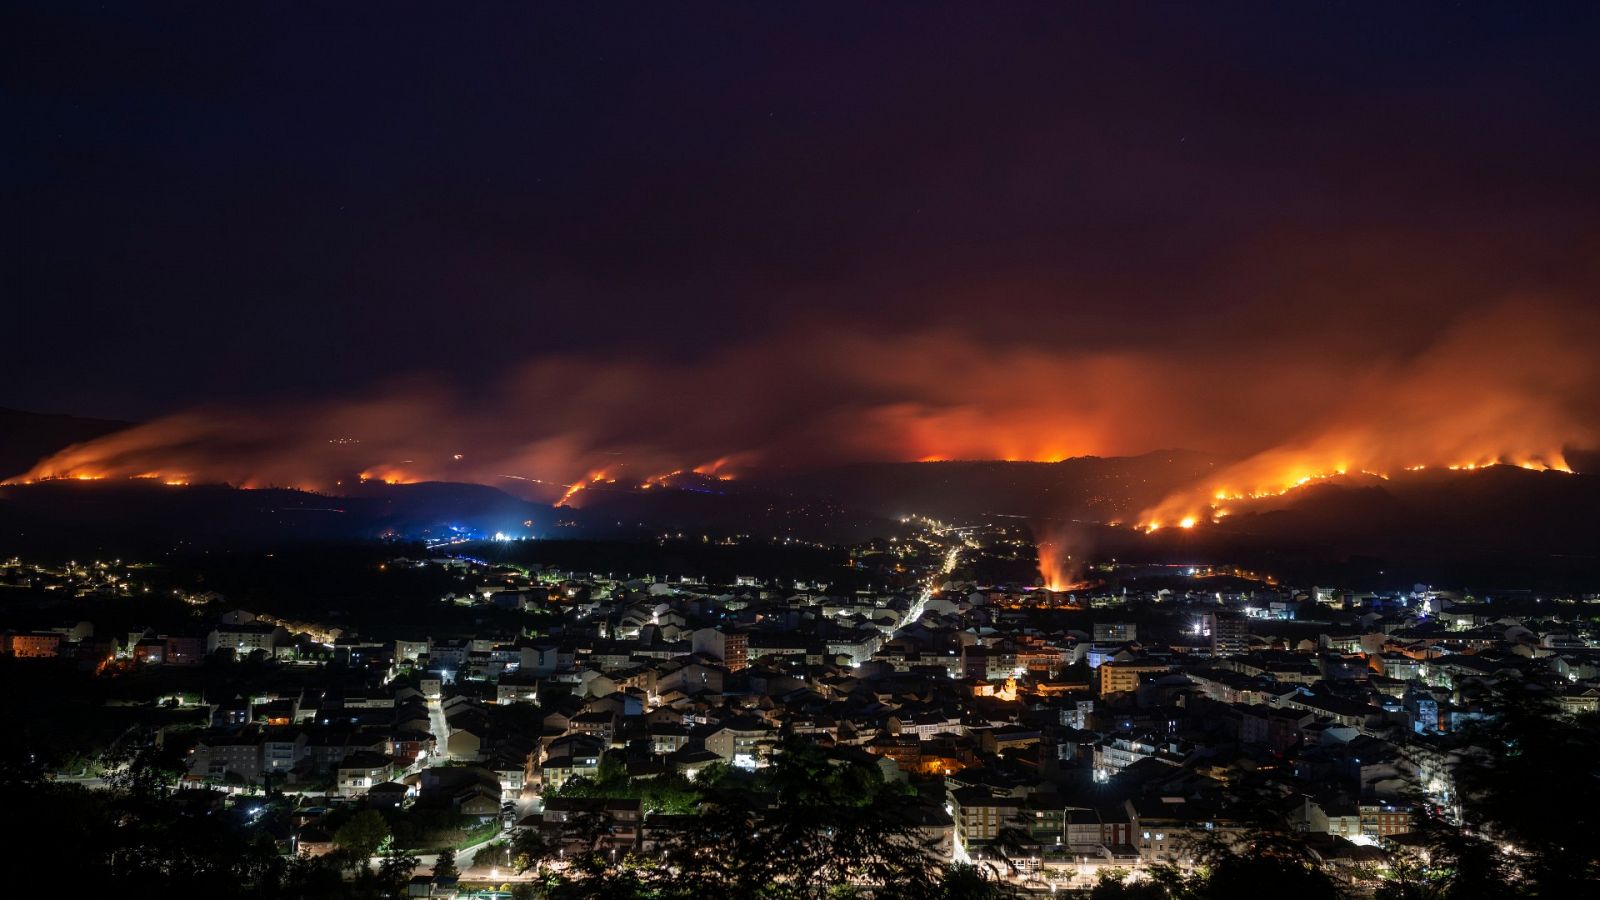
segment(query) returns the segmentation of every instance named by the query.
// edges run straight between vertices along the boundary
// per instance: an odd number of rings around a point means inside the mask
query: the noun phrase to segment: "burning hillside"
[[[1230,514],[1239,503],[1338,478],[1386,478],[1422,467],[1510,465],[1566,471],[1565,447],[1600,445],[1595,403],[1600,391],[1596,315],[1523,304],[1464,319],[1418,351],[1315,366],[1265,345],[1248,358],[1210,360],[1202,370],[1158,351],[1045,351],[1029,347],[994,348],[944,332],[872,339],[811,334],[668,366],[642,361],[601,365],[574,358],[541,359],[479,397],[409,381],[352,401],[192,410],[66,447],[11,480],[143,478],[157,482],[291,487],[333,493],[353,483],[469,482],[493,486],[542,503],[574,507],[612,491],[646,491],[696,478],[720,480],[757,466],[805,470],[870,460],[1056,459],[1137,453],[1159,446],[1185,445],[1234,459],[1128,517],[1145,528],[1194,526]]]

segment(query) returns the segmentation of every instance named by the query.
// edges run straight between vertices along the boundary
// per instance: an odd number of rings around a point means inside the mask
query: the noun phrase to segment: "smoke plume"
[[[459,386],[419,377],[348,398],[300,404],[197,408],[57,452],[13,480],[131,477],[334,491],[356,479],[477,481],[547,502],[581,503],[584,485],[605,481],[638,487],[686,469],[730,478],[751,465],[808,467],[863,460],[992,459],[1050,460],[1186,447],[1244,460],[1144,513],[1148,525],[1207,520],[1230,498],[1277,492],[1339,471],[1387,474],[1407,467],[1507,463],[1563,469],[1563,447],[1600,445],[1595,403],[1600,396],[1597,314],[1549,302],[1508,304],[1462,317],[1414,347],[1374,334],[1366,348],[1338,323],[1290,342],[1277,335],[1207,334],[1168,346],[1155,334],[1141,347],[1056,347],[973,339],[949,329],[877,337],[807,329],[682,361],[556,356],[539,359],[486,385]]]

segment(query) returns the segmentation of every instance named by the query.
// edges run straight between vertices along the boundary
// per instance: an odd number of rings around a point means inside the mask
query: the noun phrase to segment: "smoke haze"
[[[1155,339],[1147,349],[1057,350],[980,340],[944,329],[897,337],[853,336],[812,329],[675,363],[568,356],[541,359],[481,386],[414,377],[353,398],[312,403],[198,408],[67,449],[20,475],[20,479],[127,477],[332,490],[348,479],[477,481],[550,502],[595,479],[634,485],[682,469],[735,477],[741,466],[815,467],[864,460],[994,459],[1055,460],[1076,456],[1136,454],[1167,446],[1203,450],[1243,460],[1145,516],[1164,525],[1205,513],[1217,495],[1267,494],[1335,471],[1386,473],[1407,467],[1507,463],[1564,469],[1563,448],[1600,445],[1595,412],[1600,383],[1595,312],[1542,300],[1505,303],[1457,318],[1411,351],[1373,334],[1361,353],[1336,348],[1360,343],[1336,319],[1295,343],[1211,333],[1199,351],[1168,350]]]

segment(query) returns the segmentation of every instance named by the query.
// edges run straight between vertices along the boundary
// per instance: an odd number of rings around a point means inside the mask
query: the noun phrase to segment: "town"
[[[6,351],[0,354],[0,801],[13,851],[0,884],[17,897],[347,900],[1546,900],[1600,896],[1600,203],[1600,6],[1593,3],[23,3],[6,5]]]
[[[1369,894],[1397,872],[1427,871],[1434,829],[1472,830],[1473,773],[1504,754],[1483,728],[1508,690],[1544,705],[1553,721],[1590,720],[1600,707],[1597,596],[1473,596],[1419,585],[1385,593],[1279,585],[1272,577],[1217,567],[1100,564],[1070,593],[1039,588],[1037,576],[998,581],[979,574],[1017,573],[1034,551],[1024,532],[1004,525],[958,528],[927,520],[915,536],[847,546],[800,578],[753,572],[722,581],[638,572],[597,572],[515,561],[518,552],[561,542],[466,543],[362,563],[376,576],[426,577],[445,620],[431,632],[372,608],[359,613],[235,605],[225,593],[167,587],[159,567],[119,561],[48,563],[12,559],[0,566],[0,598],[15,615],[2,636],[8,682],[27,691],[34,721],[75,723],[50,739],[24,725],[39,770],[58,788],[116,792],[145,767],[168,802],[227,819],[278,858],[354,877],[374,867],[412,897],[524,891],[587,876],[576,860],[597,853],[605,868],[644,865],[695,834],[697,814],[716,786],[753,784],[800,747],[898,792],[905,821],[932,864],[969,871],[996,890],[1101,893],[1203,866],[1206,846],[1236,846],[1265,827],[1295,839],[1310,866],[1344,891]],[[152,595],[169,604],[161,623],[137,624]],[[1487,832],[1495,852],[1516,856],[1511,837]]]

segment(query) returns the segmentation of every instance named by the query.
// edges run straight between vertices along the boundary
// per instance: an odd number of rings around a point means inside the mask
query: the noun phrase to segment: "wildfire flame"
[[[1088,351],[1037,343],[998,344],[947,331],[872,337],[802,329],[706,352],[683,364],[631,357],[603,363],[573,355],[540,358],[508,373],[471,403],[435,382],[409,382],[366,395],[286,408],[210,408],[177,414],[63,449],[11,481],[150,477],[163,482],[305,487],[331,493],[354,471],[383,482],[468,481],[514,489],[531,499],[571,506],[589,488],[625,473],[633,489],[659,489],[677,472],[724,480],[747,464],[793,468],[888,460],[1059,460],[1067,457],[1129,455],[1177,445],[1241,460],[1141,511],[1109,511],[1144,528],[1199,527],[1245,504],[1332,479],[1389,478],[1420,467],[1472,469],[1498,464],[1567,471],[1562,447],[1600,447],[1594,402],[1600,395],[1600,315],[1580,303],[1518,301],[1494,307],[1477,304],[1421,345],[1366,344],[1334,365],[1315,364],[1321,333],[1297,342],[1222,334],[1240,352],[1219,354],[1202,367],[1170,349]]]
[[[1066,592],[1086,587],[1088,583],[1080,579],[1087,562],[1083,554],[1083,547],[1077,535],[1069,529],[1054,527],[1045,529],[1044,533],[1036,538],[1036,547],[1038,555],[1038,570],[1044,589],[1054,592]]]
[[[572,483],[561,496],[554,505],[558,507],[577,507],[573,500],[578,494],[593,485],[605,483],[615,483],[616,479],[608,476],[608,470],[602,469],[590,472],[583,480]]]
[[[416,483],[421,480],[408,474],[403,470],[395,466],[387,465],[378,465],[363,471],[358,475],[361,482],[378,481],[388,485],[411,484]]]
[[[1283,475],[1245,483],[1248,487],[1193,488],[1173,495],[1154,508],[1143,513],[1136,528],[1148,533],[1173,524],[1186,530],[1205,520],[1216,521],[1233,512],[1225,503],[1267,500],[1289,494],[1307,486],[1351,477],[1350,469],[1343,467],[1303,474],[1305,466],[1290,467]],[[1550,451],[1536,458],[1519,458],[1504,457],[1436,466],[1452,471],[1474,471],[1496,466],[1514,466],[1533,471],[1571,474],[1572,470],[1559,451]],[[1231,468],[1225,476],[1242,477],[1249,472],[1253,460]],[[1358,475],[1388,482],[1390,474],[1361,468]],[[1422,472],[1430,468],[1426,463],[1399,467],[1400,471],[1408,473]]]
[[[1139,527],[1148,531],[1187,520],[1211,521],[1231,503],[1264,500],[1332,479],[1386,479],[1435,467],[1468,472],[1502,464],[1538,471],[1571,472],[1562,448],[1600,444],[1600,428],[1584,406],[1600,386],[1600,356],[1576,350],[1573,335],[1593,329],[1597,321],[1589,317],[1557,316],[1532,306],[1468,322],[1441,337],[1435,345],[1403,364],[1377,368],[1353,385],[1348,397],[1300,434],[1225,468],[1195,487],[1174,493],[1138,516]]]
[[[684,469],[677,469],[670,472],[650,476],[645,479],[639,484],[639,488],[645,490],[649,490],[666,485],[674,478],[684,474]]]
[[[712,461],[696,466],[692,469],[692,473],[725,481],[733,480],[733,473],[722,471],[733,464],[734,458],[730,456],[722,456]]]

